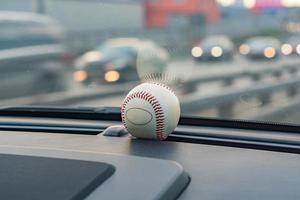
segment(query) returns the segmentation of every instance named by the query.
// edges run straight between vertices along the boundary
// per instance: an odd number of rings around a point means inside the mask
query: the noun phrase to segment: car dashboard
[[[11,174],[16,177],[2,187],[2,191],[6,188],[16,188],[21,196],[23,188],[26,184],[25,199],[38,199],[42,197],[50,199],[180,199],[201,199],[205,200],[216,199],[228,200],[237,199],[300,199],[299,191],[300,177],[299,134],[293,132],[252,130],[213,126],[207,121],[207,126],[189,125],[182,123],[169,137],[166,141],[160,141],[137,139],[125,133],[115,134],[107,134],[108,127],[120,127],[121,121],[111,119],[105,120],[89,120],[15,116],[2,116],[0,120],[0,158],[10,156],[19,156],[23,158],[31,158],[47,159],[84,162],[83,164],[61,164],[51,168],[48,164],[39,168],[35,173],[36,164],[27,165],[14,160],[11,168],[4,177],[5,172],[0,173],[4,178]],[[103,166],[93,166],[99,164],[106,164],[105,168],[107,173],[101,180],[92,178],[99,176],[99,171],[103,170]],[[1,193],[0,198],[15,197],[19,196],[9,196],[17,193],[11,189]],[[54,191],[68,191],[62,194],[47,191],[49,183],[53,184]],[[25,178],[27,176],[31,177],[35,174],[38,178],[35,182]],[[37,191],[46,191],[45,193],[31,192],[30,186],[35,187]],[[16,170],[23,170],[25,174],[15,174]],[[68,178],[63,178],[66,174],[70,174]],[[57,167],[57,174],[52,173]],[[37,184],[39,180],[44,184]],[[35,163],[44,163],[36,160]],[[16,185],[11,187],[12,182]],[[43,174],[39,173],[41,169]]]

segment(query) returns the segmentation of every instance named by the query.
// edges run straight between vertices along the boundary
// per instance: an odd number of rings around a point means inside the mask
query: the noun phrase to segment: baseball
[[[121,110],[121,115],[123,124],[130,134],[138,138],[155,139],[159,140],[163,140],[167,138],[170,133],[175,129],[178,123],[180,115],[180,106],[179,101],[177,97],[174,93],[169,87],[159,83],[142,83],[131,90],[125,98],[122,105]]]

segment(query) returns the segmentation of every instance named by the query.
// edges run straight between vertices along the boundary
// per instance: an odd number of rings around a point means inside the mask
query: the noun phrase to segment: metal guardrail
[[[61,56],[61,54],[66,52],[66,51],[61,45],[57,45],[53,44],[54,45],[40,45],[36,46],[24,47],[10,49],[4,50],[0,50],[0,66],[2,63],[11,62],[19,62],[22,60],[42,60],[46,58],[50,58],[54,57]]]
[[[199,84],[218,81],[219,82],[223,82],[224,88],[221,92],[209,96],[193,95],[189,95],[189,97],[185,97],[181,105],[183,112],[200,112],[204,110],[212,108],[217,109],[219,117],[223,117],[234,116],[234,105],[240,102],[242,96],[246,96],[259,99],[261,103],[259,110],[260,112],[243,117],[249,119],[270,119],[277,116],[281,116],[289,111],[294,111],[294,109],[300,108],[300,97],[295,98],[299,92],[298,88],[300,84],[300,79],[297,73],[300,69],[297,63],[289,63],[285,66],[278,66],[270,68],[265,68],[243,71],[238,71],[231,73],[223,72],[225,73],[215,76],[211,76],[192,80],[188,82],[184,89],[189,92],[193,91]],[[243,77],[248,77],[255,81],[255,84],[247,88],[237,89],[232,88],[235,80]],[[287,95],[287,102],[278,106],[272,105],[272,94],[285,91]],[[278,81],[271,83],[263,83],[259,82],[264,76],[271,75],[277,78],[279,78],[285,73],[289,74],[291,80],[282,80],[278,79]]]
[[[72,91],[68,91],[60,92],[49,94],[44,94],[32,96],[17,98],[6,100],[0,101],[0,105],[43,105],[70,105],[78,103],[85,101],[88,101],[101,98],[106,98],[112,96],[118,96],[123,95],[139,83],[133,82],[128,83],[120,85],[121,84],[110,85],[103,87],[86,88],[82,88],[76,91],[77,92]]]
[[[300,107],[300,97],[298,96],[296,97],[291,99],[284,102],[280,102],[280,105],[270,105],[260,109],[259,113],[251,114],[245,117],[248,119],[257,120],[276,120],[278,117],[283,116],[289,116],[289,114],[299,111]]]
[[[185,83],[184,87],[195,87],[200,84],[205,83],[219,81],[224,83],[224,89],[216,94],[208,95],[201,95],[198,93],[186,95],[182,102],[182,108],[183,112],[190,112],[199,111],[212,108],[217,108],[220,116],[228,116],[233,115],[234,104],[239,101],[242,96],[246,95],[260,99],[263,104],[263,108],[268,108],[272,94],[282,91],[287,91],[290,97],[297,95],[297,89],[300,85],[300,78],[297,76],[298,66],[287,63],[287,66],[281,66],[265,67],[257,69],[250,69],[233,72],[229,70],[221,74],[213,74],[209,76],[201,77],[190,80]],[[44,95],[39,95],[28,97],[24,97],[0,102],[1,105],[68,105],[77,104],[81,102],[93,100],[101,98],[106,98],[112,96],[116,96],[125,95],[137,82],[123,84],[120,88],[120,84],[116,84],[107,86],[103,86],[75,91],[62,92]],[[233,89],[232,85],[234,84],[235,79],[243,78],[245,77],[249,77],[257,83],[250,87],[238,89]],[[280,80],[269,83],[262,82],[258,81],[268,74],[279,78],[284,73],[289,73],[293,79],[289,80]]]
[[[68,85],[64,76],[70,69],[69,67],[65,67],[70,60],[67,56],[67,52],[62,45],[56,44],[50,44],[46,45],[39,45],[26,47],[22,47],[0,50],[0,98],[3,99],[14,98],[26,95],[35,95],[39,93],[43,93],[54,92],[66,89]]]
[[[99,98],[103,98],[120,95],[127,93],[133,86],[139,84],[136,82],[127,83],[120,86],[120,84],[101,86],[93,88],[83,88],[78,91],[74,92],[74,91],[61,92],[50,94],[46,94],[20,98],[12,99],[7,102],[1,102],[2,106],[8,103],[11,105],[16,105],[20,104],[27,105],[37,105],[41,104],[52,105],[62,105],[75,104],[82,101],[91,100]],[[292,74],[297,68],[293,66],[288,66],[286,67],[268,68],[264,68],[254,71],[250,69],[247,71],[242,71],[244,70],[234,72],[232,73],[229,69],[227,72],[220,74],[213,74],[209,76],[197,78],[190,80],[183,85],[184,90],[188,87],[194,87],[199,84],[217,81],[223,81],[225,86],[229,86],[234,83],[234,79],[250,76],[257,81],[261,76],[268,74],[273,74],[278,77],[284,71],[290,71]]]
[[[300,77],[290,80],[280,81],[273,83],[263,84],[256,84],[253,86],[247,88],[237,89],[227,88],[229,89],[224,90],[220,93],[207,96],[203,96],[194,95],[185,98],[181,105],[183,112],[188,112],[199,111],[211,108],[218,108],[220,112],[220,116],[226,115],[227,116],[232,113],[232,106],[235,102],[239,101],[242,96],[247,95],[253,97],[258,97],[262,101],[265,106],[270,102],[270,95],[276,92],[283,91],[290,91],[289,95],[294,96],[295,94],[295,89],[300,86]]]
[[[190,93],[195,91],[197,86],[197,85],[205,83],[214,82],[222,82],[224,86],[230,86],[234,84],[234,80],[235,80],[248,77],[255,81],[258,81],[267,75],[271,75],[275,77],[279,77],[284,73],[288,73],[292,75],[294,75],[296,71],[297,72],[299,67],[297,65],[293,64],[288,64],[283,66],[267,67],[256,69],[252,69],[250,68],[246,70],[234,71],[233,72],[229,70],[228,71],[224,70],[223,69],[222,73],[196,78],[190,80],[183,85],[182,88],[185,93]]]

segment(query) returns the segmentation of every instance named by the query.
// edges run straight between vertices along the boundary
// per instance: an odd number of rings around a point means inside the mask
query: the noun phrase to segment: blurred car
[[[162,73],[165,71],[168,58],[168,54],[166,50],[160,47],[153,42],[148,40],[142,40],[134,38],[115,38],[107,41],[94,50],[85,53],[75,61],[75,66],[76,70],[73,74],[73,79],[76,81],[86,85],[93,83],[99,84],[100,83],[108,83],[128,81],[137,80],[137,79],[151,74]]]
[[[273,37],[254,37],[249,39],[243,44],[239,47],[240,54],[241,54],[252,60],[266,60],[278,58],[280,54],[280,49],[281,45],[279,40]]]
[[[298,36],[292,36],[288,38],[287,38],[283,44],[282,43],[281,49],[281,53],[286,56],[295,55],[300,55],[300,37]]]
[[[27,96],[37,94],[63,90],[67,88],[68,84],[66,80],[66,66],[70,61],[70,55],[63,44],[64,33],[61,27],[57,22],[46,16],[31,13],[19,12],[11,12],[1,11],[0,14],[0,93],[2,94],[0,98],[10,98],[22,96]]]
[[[192,48],[191,53],[195,61],[204,61],[225,60],[230,60],[233,58],[234,50],[234,45],[232,41],[227,36],[219,35],[214,35],[216,36],[211,36],[204,38],[202,42]]]

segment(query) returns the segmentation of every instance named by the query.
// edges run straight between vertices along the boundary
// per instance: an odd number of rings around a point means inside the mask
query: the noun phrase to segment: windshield
[[[101,53],[107,55],[119,55],[121,56],[125,54],[133,54],[134,50],[134,48],[133,47],[123,46],[117,46],[103,45],[96,49]]]
[[[300,124],[300,4],[298,0],[149,0],[115,0],[111,1],[101,0],[86,1],[82,0],[73,1],[67,0],[1,0],[0,8],[0,106],[34,105],[70,107],[100,107],[109,106],[120,107],[127,93],[141,82],[157,82],[169,86],[178,97],[181,105],[181,115],[186,116],[275,122]]]

